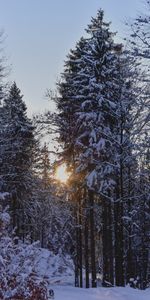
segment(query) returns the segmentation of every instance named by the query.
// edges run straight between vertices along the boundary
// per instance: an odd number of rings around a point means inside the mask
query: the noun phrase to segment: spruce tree
[[[106,274],[106,265],[111,268],[111,275],[113,260],[111,254],[111,250],[107,248],[113,244],[105,244],[105,240],[109,235],[109,241],[112,243],[111,231],[110,226],[106,226],[109,233],[105,231],[105,224],[110,216],[111,207],[111,203],[108,199],[109,190],[114,183],[107,177],[111,178],[112,169],[109,161],[112,156],[113,142],[113,130],[114,124],[118,124],[115,112],[116,108],[116,99],[115,94],[119,88],[116,84],[116,67],[117,57],[114,50],[116,46],[113,40],[114,34],[109,31],[109,23],[103,22],[103,11],[99,10],[96,18],[93,18],[91,23],[88,27],[87,31],[89,38],[85,39],[81,39],[76,48],[69,56],[63,76],[62,81],[59,85],[60,96],[57,100],[59,112],[59,116],[61,123],[59,128],[60,136],[60,141],[64,141],[64,152],[68,149],[69,157],[74,157],[76,171],[79,176],[82,185],[84,183],[88,191],[88,195],[87,199],[90,210],[89,219],[90,225],[91,255],[92,287],[96,286],[95,244],[94,206],[94,193],[97,192],[101,196],[103,204],[103,242],[105,257],[109,257],[106,262],[104,260],[104,274]],[[65,124],[66,131],[62,130]],[[108,277],[106,281],[111,281]]]
[[[141,97],[142,78],[144,74],[139,74],[138,64],[133,56],[129,55],[129,52],[123,50],[123,46],[114,42],[115,34],[110,31],[110,23],[105,23],[103,10],[99,10],[96,18],[92,18],[91,22],[86,31],[88,36],[77,43],[75,50],[71,50],[66,62],[64,71],[58,85],[59,95],[56,99],[58,111],[55,122],[58,127],[59,141],[62,145],[62,157],[67,162],[72,173],[70,184],[74,193],[73,197],[77,203],[77,244],[83,247],[77,247],[77,278],[79,268],[81,278],[81,256],[85,252],[81,253],[85,243],[89,246],[90,258],[85,255],[84,262],[86,266],[87,282],[88,288],[88,272],[90,268],[92,275],[92,286],[96,287],[96,249],[97,245],[95,219],[97,203],[101,212],[103,259],[103,286],[115,285],[124,286],[131,276],[135,275],[133,242],[130,237],[135,233],[133,227],[135,206],[137,197],[135,186],[135,175],[138,169],[138,160],[137,155],[140,148],[140,135],[145,129],[144,112],[147,106],[146,89]],[[83,228],[88,228],[88,241],[84,236]],[[85,213],[86,218],[80,219],[81,211]]]
[[[5,97],[3,105],[3,110],[5,114],[4,127],[4,131],[5,141],[3,157],[2,170],[2,176],[4,183],[4,187],[11,195],[11,206],[13,218],[13,227],[17,226],[17,232],[19,233],[21,229],[21,224],[23,228],[24,208],[25,202],[29,193],[30,177],[30,171],[32,160],[32,151],[34,143],[33,130],[34,129],[31,122],[27,116],[27,109],[25,104],[22,98],[21,92],[17,86],[15,81],[10,88],[7,97]]]

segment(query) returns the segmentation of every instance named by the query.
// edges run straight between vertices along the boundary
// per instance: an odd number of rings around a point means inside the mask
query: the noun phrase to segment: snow
[[[40,248],[38,246],[38,242],[31,245],[26,245],[19,242],[19,244],[13,246],[11,239],[7,237],[3,239],[5,240],[1,239],[1,248],[0,263],[0,267],[2,271],[4,266],[6,272],[10,275],[16,274],[18,280],[21,287],[22,283],[26,293],[27,292],[27,288],[25,284],[27,277],[32,274],[37,276],[37,280],[41,281],[41,287],[44,285],[42,280],[46,280],[46,287],[48,284],[48,290],[53,289],[55,296],[55,300],[150,300],[150,288],[144,291],[139,290],[128,287],[122,288],[124,287],[104,288],[103,287],[84,289],[86,288],[74,288],[74,277],[73,262],[69,256],[64,257],[61,252],[56,255],[46,249]],[[16,293],[16,289],[11,290],[7,289],[5,293],[5,298],[9,293],[12,297],[13,293]],[[7,263],[5,267],[5,265],[7,259]]]
[[[0,200],[5,200],[5,197],[10,195],[8,194],[10,193],[4,192],[0,192]]]
[[[0,218],[3,223],[8,224],[10,223],[10,216],[7,212],[3,212],[2,214],[1,212]]]
[[[38,250],[37,248],[37,253],[34,259],[34,271],[41,277],[47,278],[50,283],[53,284],[60,284],[64,285],[69,284],[73,284],[74,280],[74,276],[73,263],[69,256],[64,257],[60,254],[55,255],[51,252],[46,249],[43,249],[39,248]]]
[[[136,289],[130,288],[129,286],[125,287],[103,288],[103,287],[84,289],[86,288],[80,288],[74,287],[74,279],[73,266],[71,261],[68,257],[63,263],[61,255],[54,255],[46,249],[41,249],[39,255],[38,253],[39,260],[35,259],[36,263],[36,272],[39,272],[40,276],[47,275],[49,284],[49,289],[53,289],[55,296],[54,300],[150,300],[150,289],[143,291]]]
[[[90,288],[91,289],[78,288],[66,286],[54,286],[56,287],[52,287],[54,291],[55,295],[55,300],[149,300],[150,298],[150,289],[143,291],[138,290],[127,287],[125,288],[121,287],[109,288],[98,288],[94,289]]]
[[[100,154],[99,152],[104,149],[105,145],[105,139],[103,138],[101,138],[97,144],[97,148],[96,146],[97,150],[97,152]]]
[[[8,263],[7,266],[10,274],[20,274],[24,277],[27,277],[31,273],[37,274],[39,278],[43,278],[47,279],[50,284],[56,284],[60,283],[65,284],[73,283],[74,272],[73,267],[73,263],[69,256],[66,255],[65,257],[60,254],[55,255],[47,249],[38,248],[36,243],[29,245],[23,244],[19,244],[16,249],[17,254],[12,252],[11,259],[8,266]],[[8,247],[9,245],[9,238],[8,240]],[[62,273],[63,275],[63,282],[62,279]]]
[[[87,185],[89,188],[90,190],[92,188],[94,183],[96,183],[97,178],[97,174],[95,170],[93,170],[87,177]]]

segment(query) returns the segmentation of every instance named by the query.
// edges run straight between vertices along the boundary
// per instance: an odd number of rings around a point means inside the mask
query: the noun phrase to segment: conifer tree
[[[131,236],[135,233],[134,222],[136,218],[134,214],[137,198],[135,178],[138,170],[138,152],[140,153],[141,146],[139,142],[141,134],[145,133],[145,126],[147,122],[148,114],[143,118],[148,106],[147,97],[147,90],[143,84],[145,78],[143,72],[139,73],[139,68],[135,58],[123,50],[123,46],[114,42],[114,35],[110,30],[110,23],[105,23],[103,10],[99,10],[96,18],[92,18],[91,23],[86,30],[88,38],[82,38],[77,44],[75,50],[71,50],[66,62],[64,71],[58,86],[59,95],[56,99],[58,111],[54,123],[58,126],[59,140],[62,146],[62,157],[67,162],[72,173],[70,184],[74,193],[73,197],[77,203],[77,245],[83,245],[77,248],[77,276],[80,269],[80,283],[82,279],[82,261],[86,266],[86,276],[87,288],[89,284],[88,272],[90,268],[92,275],[92,287],[96,286],[96,253],[95,248],[97,248],[95,219],[97,203],[101,212],[103,259],[103,285],[108,286],[113,285],[124,286],[132,276],[136,277],[134,253],[135,245]],[[83,249],[85,243],[89,246],[90,257],[84,256],[84,252],[80,253]],[[83,227],[88,228],[88,241],[84,236]],[[86,217],[79,218],[84,212]]]
[[[109,31],[109,23],[105,23],[103,19],[103,12],[101,9],[94,20],[94,17],[91,23],[88,27],[87,32],[90,37],[86,39],[82,38],[78,44],[75,50],[70,53],[63,76],[62,81],[59,85],[60,96],[57,100],[59,112],[59,117],[61,121],[59,129],[60,137],[60,141],[64,142],[64,151],[68,150],[69,157],[74,157],[76,171],[80,176],[81,186],[84,182],[88,191],[88,196],[87,201],[90,208],[89,220],[90,224],[91,255],[92,287],[96,286],[95,244],[94,206],[94,193],[98,192],[101,196],[104,211],[103,218],[103,242],[105,257],[107,257],[107,261],[104,261],[104,274],[107,274],[106,265],[110,266],[112,275],[113,260],[108,247],[112,247],[112,244],[106,244],[105,241],[108,235],[111,243],[112,241],[110,225],[107,224],[106,227],[109,233],[105,231],[105,223],[110,216],[111,208],[111,202],[108,201],[109,191],[114,183],[111,177],[112,169],[110,166],[110,157],[112,158],[113,141],[112,137],[113,133],[114,124],[117,125],[117,118],[115,113],[116,107],[116,102],[115,92],[117,95],[119,88],[116,83],[116,70],[117,56],[114,49],[116,48],[113,38],[114,34]],[[66,131],[62,130],[65,124]]]
[[[5,116],[4,124],[3,128],[4,128],[3,134],[5,142],[3,156],[2,166],[1,170],[4,183],[4,187],[11,195],[11,206],[13,217],[13,227],[17,226],[18,234],[21,229],[22,221],[24,214],[24,210],[25,200],[29,194],[30,176],[30,171],[32,159],[32,151],[34,143],[33,131],[33,127],[31,122],[27,116],[27,109],[25,104],[22,98],[21,92],[17,86],[15,81],[10,88],[7,96],[5,97],[3,105],[3,109]]]

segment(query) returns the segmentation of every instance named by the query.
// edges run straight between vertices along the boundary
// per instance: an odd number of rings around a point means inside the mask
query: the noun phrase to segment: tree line
[[[27,118],[27,109],[20,90],[17,86],[15,82],[8,86],[4,85],[4,79],[1,83],[1,89],[2,93],[0,111],[0,192],[9,194],[1,204],[4,210],[8,204],[11,218],[11,227],[14,236],[16,236],[24,242],[27,241],[33,242],[39,239],[41,247],[47,247],[56,254],[59,252],[60,246],[68,251],[69,238],[65,232],[65,223],[71,216],[71,207],[65,203],[65,193],[58,188],[52,176],[52,168],[49,157],[49,151],[46,143],[41,143],[37,127],[34,120]],[[67,238],[62,243],[62,235]]]

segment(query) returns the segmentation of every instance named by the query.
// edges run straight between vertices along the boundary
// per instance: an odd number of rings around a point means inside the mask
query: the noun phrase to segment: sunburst
[[[67,183],[67,179],[68,180],[70,175],[67,171],[67,168],[65,163],[57,167],[55,175],[55,178],[59,181],[63,183]]]

